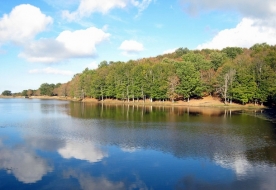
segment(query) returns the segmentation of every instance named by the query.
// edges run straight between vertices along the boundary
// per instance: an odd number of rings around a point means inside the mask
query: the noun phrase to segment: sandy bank
[[[174,102],[168,101],[156,101],[150,102],[150,100],[143,101],[143,100],[136,101],[129,100],[131,101],[126,101],[111,99],[106,99],[103,101],[93,98],[86,98],[81,101],[83,102],[99,103],[110,104],[115,104],[119,105],[119,104],[140,105],[150,105],[154,106],[154,105],[158,106],[162,105],[163,106],[179,106],[200,107],[222,107],[227,108],[225,107],[238,108],[250,108],[259,109],[266,108],[265,106],[250,104],[243,105],[234,103],[225,105],[220,99],[220,98],[209,96],[208,97],[204,97],[201,99],[191,99],[189,102],[185,101],[178,101]],[[54,99],[58,100],[75,101],[80,101],[82,100],[75,98],[59,96],[32,96],[28,98],[35,99]],[[16,97],[8,96],[0,96],[0,98],[25,98],[21,96]]]
[[[208,96],[209,97],[204,97],[201,99],[191,99],[189,102],[185,101],[178,101],[174,102],[168,101],[158,101],[150,102],[150,100],[146,100],[145,102],[141,100],[137,101],[138,100],[132,101],[125,101],[109,99],[105,99],[104,101],[100,101],[96,99],[92,98],[86,98],[81,101],[86,102],[102,103],[107,104],[116,104],[145,105],[155,105],[174,106],[181,106],[200,107],[222,107],[241,108],[265,108],[265,106],[250,104],[243,105],[234,103],[225,105],[219,98]]]

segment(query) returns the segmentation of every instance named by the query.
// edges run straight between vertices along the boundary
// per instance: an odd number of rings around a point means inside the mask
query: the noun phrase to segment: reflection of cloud
[[[79,182],[82,189],[87,190],[93,189],[110,190],[115,190],[126,189],[123,182],[112,182],[107,179],[103,177],[97,178],[95,178],[87,174],[79,173],[74,170],[75,171],[71,170],[64,173],[66,176],[64,177],[72,177],[77,178]]]
[[[137,148],[133,147],[129,147],[125,146],[126,147],[121,147],[121,149],[123,152],[127,152],[131,153],[137,151]]]
[[[215,162],[219,165],[224,168],[233,169],[238,177],[245,176],[248,172],[249,170],[253,168],[251,164],[249,163],[244,155],[237,155],[229,157],[224,157],[217,154],[214,157]]]
[[[0,144],[0,168],[5,169],[6,169],[10,172],[20,181],[24,183],[33,183],[41,179],[45,174],[51,170],[51,168],[47,166],[47,164],[43,159],[39,157],[33,152],[23,147],[19,147],[12,149],[6,148],[1,142]]]
[[[148,190],[152,188],[148,188],[146,184],[144,184],[146,183],[142,181],[138,175],[134,174],[135,175],[135,179],[136,179],[134,183],[133,181],[132,185],[131,183],[128,189],[133,189]]]
[[[74,158],[82,160],[86,160],[90,162],[97,162],[104,158],[105,157],[109,155],[100,149],[90,142],[83,143],[70,141],[65,145],[65,147],[58,149],[58,153],[64,158],[68,159],[70,158]]]
[[[64,140],[52,137],[39,136],[31,135],[32,136],[27,136],[26,140],[26,144],[27,142],[28,146],[30,146],[34,148],[38,148],[43,150],[52,151],[56,151],[57,149],[65,146],[65,142]]]
[[[262,163],[255,164],[250,164],[244,155],[237,156],[237,155],[233,156],[221,155],[216,154],[214,161],[219,165],[224,168],[232,170],[237,174],[237,178],[229,176],[225,173],[221,177],[217,172],[212,170],[216,175],[214,176],[220,178],[225,178],[225,180],[221,181],[223,183],[217,183],[217,181],[209,180],[208,177],[202,179],[196,175],[190,174],[186,175],[179,179],[175,185],[176,189],[243,189],[276,189],[276,184],[275,177],[276,167]]]

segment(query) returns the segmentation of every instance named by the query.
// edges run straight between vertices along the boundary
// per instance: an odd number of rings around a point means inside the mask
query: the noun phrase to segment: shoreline
[[[223,102],[221,102],[219,98],[209,96],[201,99],[191,99],[189,102],[185,101],[177,101],[173,102],[169,101],[156,101],[150,102],[150,99],[145,101],[141,100],[140,99],[138,103],[137,100],[133,101],[124,101],[118,100],[106,99],[103,101],[91,98],[85,98],[82,102],[100,103],[107,104],[111,104],[132,105],[138,105],[157,106],[161,106],[186,107],[201,107],[222,108],[243,108],[262,109],[266,109],[269,107],[259,105],[249,104],[243,105],[235,103],[225,105]]]
[[[191,99],[190,102],[180,101],[173,102],[167,101],[158,101],[150,102],[150,100],[142,101],[144,100],[139,100],[139,102],[135,101],[126,101],[107,99],[103,101],[97,99],[91,98],[86,98],[81,101],[78,99],[69,97],[51,96],[32,96],[25,99],[33,99],[56,100],[78,102],[97,104],[112,105],[143,106],[165,107],[190,108],[188,107],[194,108],[198,108],[198,109],[202,108],[225,109],[235,109],[231,111],[241,111],[253,116],[258,117],[262,119],[267,120],[273,123],[276,123],[276,109],[265,106],[250,104],[243,105],[234,103],[225,105],[219,98],[209,96],[201,99]],[[0,96],[0,98],[9,99],[15,98],[19,98],[24,99],[24,96],[8,97],[10,96]]]
[[[155,101],[151,102],[148,99],[144,101],[142,100],[136,101],[138,100],[132,101],[134,100],[126,101],[111,99],[106,99],[103,101],[93,98],[85,98],[82,100],[75,98],[68,97],[54,96],[31,96],[25,99],[41,99],[58,100],[71,101],[80,102],[91,103],[110,104],[131,105],[137,105],[158,106],[175,106],[180,107],[178,106],[191,107],[202,107],[223,108],[242,108],[263,109],[268,109],[270,108],[262,105],[247,104],[243,105],[235,103],[229,104],[231,103],[229,103],[225,105],[219,98],[210,96],[204,97],[201,99],[191,99],[189,102],[185,101],[177,101],[173,102],[169,101]],[[16,98],[20,98],[24,99],[26,97],[22,96],[0,96],[0,98],[9,99]]]

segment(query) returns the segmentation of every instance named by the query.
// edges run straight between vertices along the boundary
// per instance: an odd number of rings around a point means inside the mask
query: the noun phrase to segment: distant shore
[[[126,101],[111,99],[106,99],[102,101],[94,98],[86,98],[80,101],[84,102],[98,103],[111,104],[120,104],[141,105],[153,105],[176,106],[180,106],[201,107],[221,107],[228,108],[226,107],[237,108],[250,108],[259,109],[266,108],[265,106],[250,104],[243,105],[235,103],[231,103],[225,104],[217,97],[208,96],[200,99],[192,99],[188,102],[189,101],[177,101],[173,102],[169,101],[154,101],[152,102],[148,99],[144,101],[142,100],[136,101],[138,100],[132,101],[134,100]],[[31,96],[27,98],[34,99],[54,99],[58,100],[75,101],[79,101],[81,100],[77,98],[76,98],[57,96]],[[0,96],[0,98],[26,98],[23,96],[19,96],[15,97],[9,96]]]

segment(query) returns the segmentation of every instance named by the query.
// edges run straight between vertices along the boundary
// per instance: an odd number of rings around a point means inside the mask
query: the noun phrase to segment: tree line
[[[265,103],[272,104],[276,104],[276,46],[271,46],[265,43],[254,45],[250,48],[228,47],[221,50],[213,50],[209,49],[197,50],[190,50],[186,48],[179,48],[175,52],[155,57],[132,60],[125,62],[102,61],[96,69],[91,70],[87,68],[81,73],[74,75],[71,81],[63,84],[50,84],[46,83],[42,84],[38,90],[33,91],[33,95],[50,95],[67,96],[79,98],[89,97],[101,100],[108,99],[115,99],[127,101],[139,101],[147,99],[151,101],[163,101],[168,100],[172,101],[183,100],[188,101],[192,98],[201,98],[208,95],[220,97],[226,103],[234,102],[243,104],[250,103],[261,104]],[[23,92],[28,93],[28,90]]]

